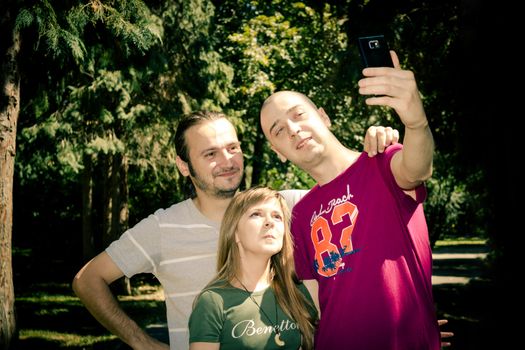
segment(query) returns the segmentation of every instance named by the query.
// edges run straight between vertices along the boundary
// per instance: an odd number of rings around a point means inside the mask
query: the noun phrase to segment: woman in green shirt
[[[190,350],[233,349],[313,349],[313,338],[318,317],[312,298],[303,284],[298,281],[294,271],[293,246],[289,227],[290,213],[285,201],[278,192],[264,187],[256,187],[240,193],[235,196],[226,210],[221,226],[217,259],[217,275],[203,290],[196,299],[189,322],[190,338]]]

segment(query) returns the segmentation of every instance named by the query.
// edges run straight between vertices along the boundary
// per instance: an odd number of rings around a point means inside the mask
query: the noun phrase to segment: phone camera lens
[[[380,44],[378,40],[370,40],[368,43],[370,49],[376,49],[380,47]]]

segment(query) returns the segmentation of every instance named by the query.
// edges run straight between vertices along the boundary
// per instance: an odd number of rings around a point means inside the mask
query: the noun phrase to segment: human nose
[[[265,216],[265,220],[264,224],[265,228],[270,228],[274,226],[274,222],[271,216],[272,215],[267,215]]]
[[[233,159],[234,154],[231,153],[226,150],[222,150],[220,153],[220,163],[223,164],[230,164],[231,162],[232,157]]]
[[[293,121],[289,119],[287,119],[286,124],[289,136],[291,137],[289,138],[293,138],[298,135],[298,134],[301,130],[299,125]]]

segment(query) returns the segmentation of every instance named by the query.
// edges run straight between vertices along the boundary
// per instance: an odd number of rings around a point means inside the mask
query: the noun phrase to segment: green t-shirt
[[[276,300],[272,287],[261,291],[250,293],[264,311],[263,313],[245,290],[228,286],[223,288],[213,288],[202,293],[199,297],[189,320],[190,343],[195,342],[221,343],[221,349],[299,349],[301,344],[301,335],[297,324],[285,314],[281,308],[277,305],[277,319],[276,315]],[[278,346],[275,341],[274,325],[277,325],[280,331],[280,338],[286,345]],[[298,289],[313,303],[312,298],[304,285],[300,284]],[[315,307],[309,311],[317,317]]]

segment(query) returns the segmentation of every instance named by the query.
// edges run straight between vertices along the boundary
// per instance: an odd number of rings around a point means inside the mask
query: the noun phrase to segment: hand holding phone
[[[363,66],[366,68],[369,67],[394,67],[390,54],[387,42],[384,35],[372,35],[374,36],[358,37],[358,46]]]

